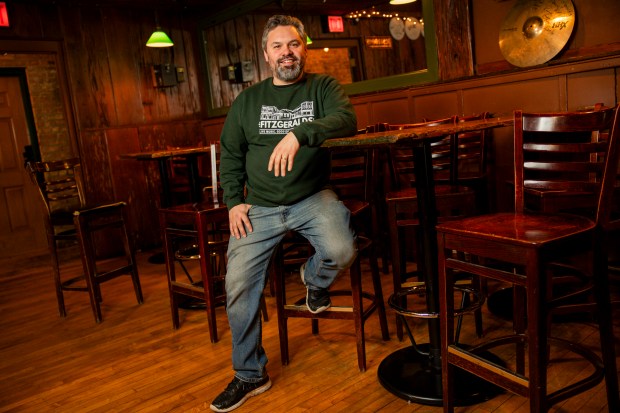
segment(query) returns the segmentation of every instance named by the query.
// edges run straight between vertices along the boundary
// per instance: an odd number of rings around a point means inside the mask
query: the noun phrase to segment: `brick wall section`
[[[34,116],[40,151],[43,160],[53,160],[64,159],[74,156],[71,151],[70,138],[61,95],[55,57],[49,54],[10,54],[0,55],[0,68],[25,68],[31,104]]]
[[[308,50],[308,58],[306,64],[306,71],[314,73],[325,73],[329,74],[338,80],[342,84],[348,84],[352,83],[352,76],[350,68],[348,64],[342,64],[342,62],[349,62],[348,49],[346,48],[330,48],[328,52],[326,52],[322,49],[312,49]]]

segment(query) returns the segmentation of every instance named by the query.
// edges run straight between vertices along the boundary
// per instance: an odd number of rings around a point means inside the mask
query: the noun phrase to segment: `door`
[[[39,198],[36,186],[32,183],[23,165],[23,147],[30,144],[19,78],[0,76],[0,259],[17,258],[41,254],[47,252],[47,244],[44,227],[42,202]]]

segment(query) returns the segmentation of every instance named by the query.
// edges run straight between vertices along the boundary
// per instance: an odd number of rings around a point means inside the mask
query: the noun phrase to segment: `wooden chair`
[[[449,135],[431,145],[435,184],[436,200],[439,222],[450,219],[473,215],[480,212],[478,199],[486,199],[481,193],[486,191],[485,132],[471,132],[457,136]],[[392,260],[394,294],[397,298],[395,303],[398,308],[407,308],[406,290],[413,290],[417,293],[423,293],[424,282],[410,280],[418,271],[407,271],[407,251],[413,250],[407,244],[412,241],[417,245],[417,230],[420,218],[417,213],[418,200],[415,185],[413,153],[410,148],[391,148],[389,157],[393,180],[394,189],[386,194],[385,201],[390,240],[389,242]],[[456,124],[459,120],[458,116],[438,120],[412,124],[390,125],[386,124],[382,127],[388,130],[397,130],[446,124]],[[403,317],[396,315],[397,336],[401,341],[403,337]],[[476,313],[477,334],[482,335],[480,311]],[[463,118],[469,120],[485,118],[488,114],[484,113],[479,116]],[[460,178],[461,170],[464,176]]]
[[[476,213],[487,213],[491,209],[489,181],[488,176],[489,172],[488,168],[489,150],[490,145],[489,134],[489,130],[466,132],[457,134],[456,167],[454,179],[460,185],[473,189],[476,197]],[[457,117],[457,123],[485,119],[491,115],[487,112],[483,112],[475,115]]]
[[[48,162],[27,161],[26,166],[34,183],[36,183],[45,209],[45,224],[52,265],[60,317],[66,317],[66,312],[63,291],[88,291],[96,323],[103,321],[100,306],[101,298],[100,285],[108,280],[127,274],[131,276],[137,300],[140,305],[143,301],[134,251],[127,232],[125,209],[126,204],[121,202],[89,207],[85,199],[81,178],[80,161],[76,158],[65,160]],[[58,247],[60,243],[77,241],[79,245],[84,273],[74,277],[61,277]],[[117,251],[103,251],[100,241],[103,237],[116,237],[122,248],[122,257],[113,256]]]
[[[609,222],[620,151],[620,116],[615,108],[601,111],[535,114],[518,111],[514,112],[515,164],[515,212],[491,214],[442,223],[437,226],[439,261],[440,310],[444,411],[454,411],[454,374],[457,367],[475,374],[499,386],[529,399],[530,412],[546,411],[555,403],[590,388],[605,378],[609,411],[620,411],[617,373],[612,326],[605,236]],[[455,314],[453,288],[455,270],[515,284],[515,302],[513,320],[514,334],[494,339],[467,349],[454,343],[453,335]],[[565,302],[559,297],[552,297],[552,276],[548,270],[550,265],[576,256],[589,257],[586,268],[593,280],[597,316],[602,352],[602,360],[590,350],[577,343],[549,336],[552,311]],[[528,212],[525,208],[525,190],[529,189],[582,191],[595,194],[597,201],[591,218],[573,214],[549,214]],[[547,371],[551,344],[558,345],[583,357],[596,368],[590,376],[547,394]],[[498,366],[478,356],[479,352],[510,343],[515,343],[516,365],[513,370]],[[586,142],[574,142],[575,132],[588,134],[592,138]],[[461,259],[464,254],[478,258],[475,263]],[[525,371],[525,350],[526,346],[528,359],[527,375]],[[608,139],[600,139],[603,130],[609,132]],[[569,177],[564,171],[574,171]]]
[[[307,241],[298,235],[285,238],[276,252],[272,268],[272,275],[278,316],[281,358],[284,365],[289,364],[287,319],[298,317],[312,319],[312,334],[318,334],[318,319],[344,319],[354,321],[359,371],[366,371],[366,365],[364,323],[375,310],[378,312],[383,341],[389,338],[385,308],[375,246],[373,210],[371,202],[373,169],[375,152],[371,150],[332,151],[331,163],[332,167],[331,184],[342,201],[351,212],[352,220],[358,234],[358,256],[350,268],[350,289],[340,290],[330,289],[330,297],[350,296],[352,300],[345,304],[333,303],[332,307],[318,314],[309,313],[305,305],[305,297],[300,299],[293,304],[288,303],[285,285],[285,275],[287,270],[294,266],[298,269],[301,264],[306,261],[312,252]],[[365,256],[369,258],[373,288],[373,292],[364,291],[362,284],[361,259]]]
[[[199,203],[185,204],[159,209],[159,217],[163,240],[169,291],[172,320],[174,329],[180,328],[179,309],[182,298],[196,299],[203,305],[199,307],[206,309],[211,343],[218,342],[216,316],[216,306],[226,304],[226,295],[225,291],[226,257],[229,236],[228,211],[223,203],[214,204],[210,199]],[[199,262],[199,279],[195,282],[186,266],[189,261]],[[261,305],[264,319],[268,320],[266,304],[263,296]],[[187,279],[177,277],[177,263],[184,271]]]

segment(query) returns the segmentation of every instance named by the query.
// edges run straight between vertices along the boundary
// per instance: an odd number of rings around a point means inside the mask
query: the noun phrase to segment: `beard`
[[[292,66],[285,67],[279,66],[280,60],[274,65],[274,74],[279,80],[286,81],[292,81],[298,79],[302,72],[305,64],[304,60],[298,59],[296,57],[292,57],[294,60]]]

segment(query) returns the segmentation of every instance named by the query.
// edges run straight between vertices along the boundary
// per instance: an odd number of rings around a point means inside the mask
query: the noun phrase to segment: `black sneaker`
[[[331,307],[331,302],[328,289],[323,288],[313,289],[307,288],[306,303],[308,309],[311,313],[316,314],[321,312]]]
[[[218,412],[229,412],[239,407],[249,398],[260,394],[268,390],[271,386],[271,382],[268,376],[266,376],[258,382],[245,382],[236,377],[231,381],[225,390],[216,397],[210,406],[211,410]]]
[[[301,265],[300,271],[301,279],[307,290],[306,299],[306,305],[308,309],[311,313],[316,314],[321,312],[331,307],[331,302],[328,289],[322,288],[309,288],[306,284],[304,278],[305,267],[305,263]]]

